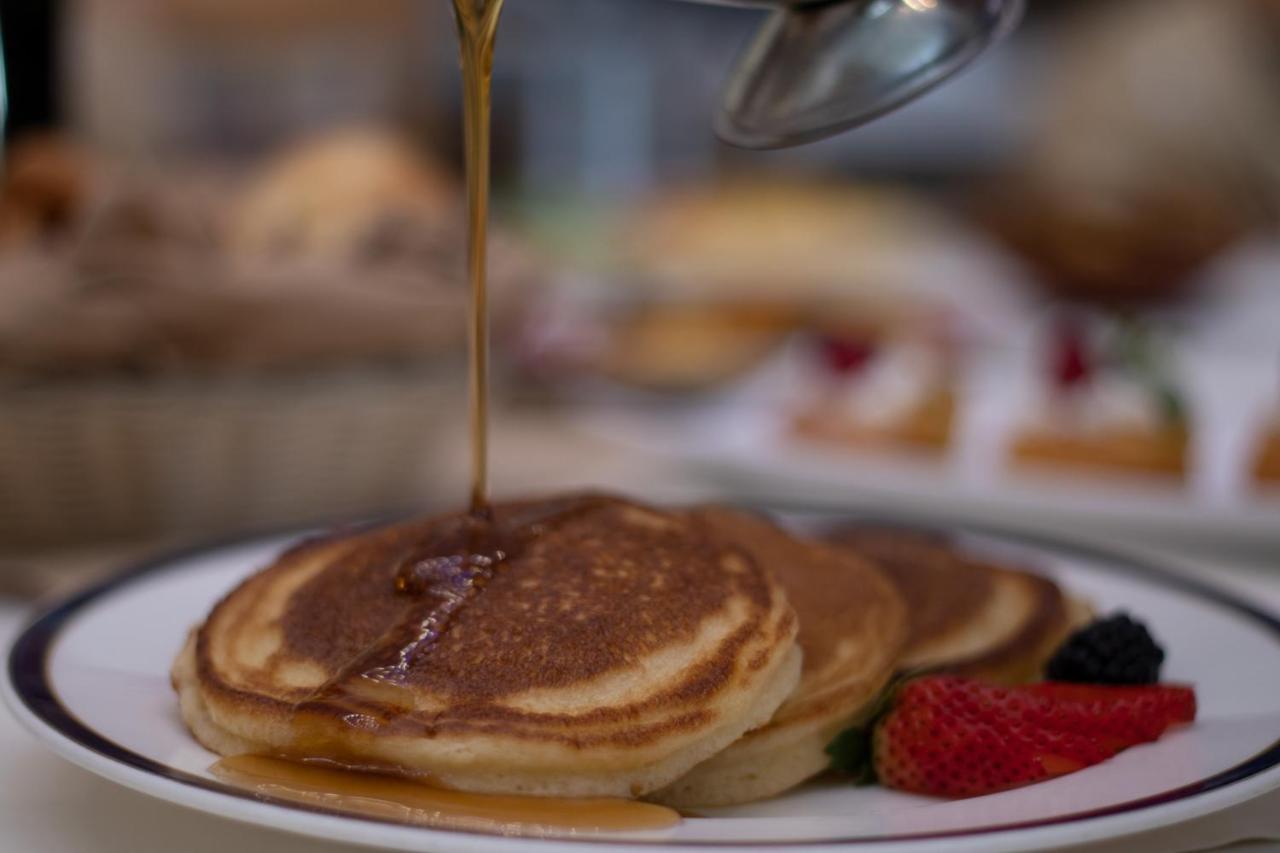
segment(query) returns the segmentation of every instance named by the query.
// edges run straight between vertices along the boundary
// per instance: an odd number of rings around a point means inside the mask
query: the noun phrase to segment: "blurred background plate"
[[[599,412],[582,418],[578,428],[699,473],[727,494],[838,507],[857,507],[874,514],[896,512],[928,517],[941,515],[974,522],[992,521],[1033,530],[1068,531],[1175,546],[1180,544],[1244,555],[1271,556],[1280,541],[1280,498],[1268,495],[1215,501],[1211,495],[1186,491],[1156,482],[1119,483],[1032,473],[1013,475],[974,471],[971,460],[932,461],[873,454],[860,454],[798,445],[779,429],[778,419],[729,408],[695,415],[644,416],[630,411]]]

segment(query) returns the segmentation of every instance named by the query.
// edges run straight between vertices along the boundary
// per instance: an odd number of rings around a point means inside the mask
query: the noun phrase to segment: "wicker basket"
[[[265,527],[350,516],[403,506],[420,495],[433,467],[433,444],[458,411],[456,388],[435,372],[386,370],[292,379],[66,383],[0,390],[0,550],[13,550]]]

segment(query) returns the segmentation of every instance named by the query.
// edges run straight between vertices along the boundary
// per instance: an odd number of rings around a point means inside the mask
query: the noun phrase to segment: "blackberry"
[[[1158,682],[1165,654],[1144,625],[1123,612],[1098,620],[1072,634],[1058,650],[1045,668],[1048,680],[1081,683],[1123,685],[1146,685]]]

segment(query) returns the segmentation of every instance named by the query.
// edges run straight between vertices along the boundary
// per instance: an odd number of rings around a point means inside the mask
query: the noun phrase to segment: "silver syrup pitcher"
[[[722,5],[769,8],[773,13],[737,62],[728,83],[716,125],[717,134],[728,143],[750,148],[776,148],[817,140],[870,121],[909,102],[957,73],[1013,29],[1022,14],[1024,0],[701,0]]]

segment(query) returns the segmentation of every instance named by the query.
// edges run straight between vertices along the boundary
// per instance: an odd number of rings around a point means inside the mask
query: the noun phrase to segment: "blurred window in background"
[[[500,184],[516,182],[535,192],[633,194],[661,181],[687,181],[726,171],[810,172],[833,169],[930,176],[992,168],[1017,151],[1026,134],[1024,105],[1036,89],[1037,35],[1015,41],[952,86],[863,131],[799,151],[746,155],[717,142],[710,128],[726,73],[763,16],[754,10],[650,0],[538,0],[510,5],[504,23],[495,90],[495,173]],[[456,55],[448,4],[408,0],[247,2],[243,0],[64,0],[58,58],[66,78],[58,90],[73,130],[96,150],[147,160],[182,155],[255,156],[296,136],[338,123],[393,122],[425,135],[458,162]]]
[[[414,0],[378,0],[356,3],[337,0],[68,0],[65,59],[69,84],[65,94],[74,131],[97,150],[145,159],[197,153],[256,154],[305,132],[341,122],[413,119],[422,100],[408,73],[418,43]]]

